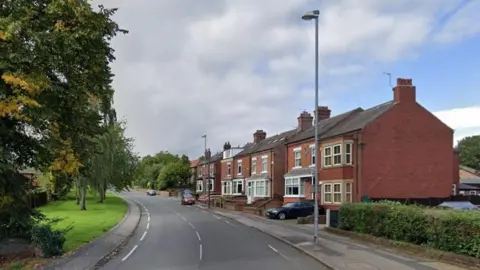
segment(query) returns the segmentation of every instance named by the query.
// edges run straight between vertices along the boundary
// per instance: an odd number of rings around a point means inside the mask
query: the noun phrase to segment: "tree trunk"
[[[81,190],[82,188],[81,196],[82,194],[81,203],[81,210],[83,211],[87,210],[86,207],[86,200],[87,190],[87,186],[84,179],[83,181],[82,179],[82,185]]]
[[[79,183],[79,179],[77,177],[76,182],[76,205],[80,205],[81,196],[81,192]]]

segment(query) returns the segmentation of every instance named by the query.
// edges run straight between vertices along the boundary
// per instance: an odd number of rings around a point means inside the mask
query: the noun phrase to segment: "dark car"
[[[267,209],[266,214],[267,217],[273,219],[278,219],[282,220],[292,218],[305,217],[311,215],[313,215],[314,211],[314,204],[310,202],[297,201],[295,202],[287,203],[280,207]]]
[[[182,196],[181,203],[183,205],[191,205],[195,204],[195,198],[190,194],[185,194]]]
[[[146,195],[151,196],[156,196],[156,191],[151,189],[149,190],[147,190]]]

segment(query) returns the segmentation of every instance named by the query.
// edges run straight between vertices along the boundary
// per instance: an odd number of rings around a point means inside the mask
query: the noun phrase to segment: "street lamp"
[[[201,137],[204,138],[204,156],[207,162],[207,171],[206,178],[207,176],[206,185],[203,186],[206,186],[207,192],[207,196],[208,200],[207,207],[210,208],[210,161],[211,155],[210,151],[207,151],[207,136],[206,134]]]
[[[318,217],[319,213],[318,204],[318,189],[319,185],[318,180],[318,168],[319,152],[318,123],[319,122],[318,115],[318,83],[319,73],[318,69],[319,63],[319,46],[318,27],[319,10],[314,10],[305,13],[302,17],[302,19],[308,21],[315,20],[315,115],[314,119],[315,131],[315,137],[314,141],[315,149],[315,164],[312,178],[314,183],[314,243],[316,243],[318,236]]]

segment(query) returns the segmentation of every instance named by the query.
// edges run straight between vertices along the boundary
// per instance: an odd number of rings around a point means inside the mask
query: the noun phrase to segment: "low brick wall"
[[[242,211],[243,209],[243,204],[232,202],[225,202],[224,204],[224,208],[231,211]]]
[[[242,211],[245,213],[259,216],[263,216],[263,211],[255,207],[244,207]]]
[[[168,197],[170,197],[171,196],[169,191],[157,191],[157,194],[161,196]]]

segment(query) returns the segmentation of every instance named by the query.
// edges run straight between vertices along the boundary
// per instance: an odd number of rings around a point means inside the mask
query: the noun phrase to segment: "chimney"
[[[401,78],[397,78],[397,85],[393,88],[394,96],[394,103],[407,102],[415,102],[416,100],[416,88],[412,83],[412,79]]]
[[[253,142],[256,143],[261,141],[265,139],[267,134],[266,133],[265,131],[261,130],[257,130],[253,135],[253,140],[254,138]]]
[[[329,106],[318,106],[317,111],[318,120],[320,121],[322,120],[329,119],[331,114],[331,110],[327,107]],[[314,114],[315,116],[315,112],[314,110]]]
[[[211,158],[211,153],[210,149],[207,149],[205,152],[205,157],[207,161]]]
[[[313,126],[313,118],[311,114],[306,111],[303,111],[297,119],[298,121],[297,131],[303,131]]]

